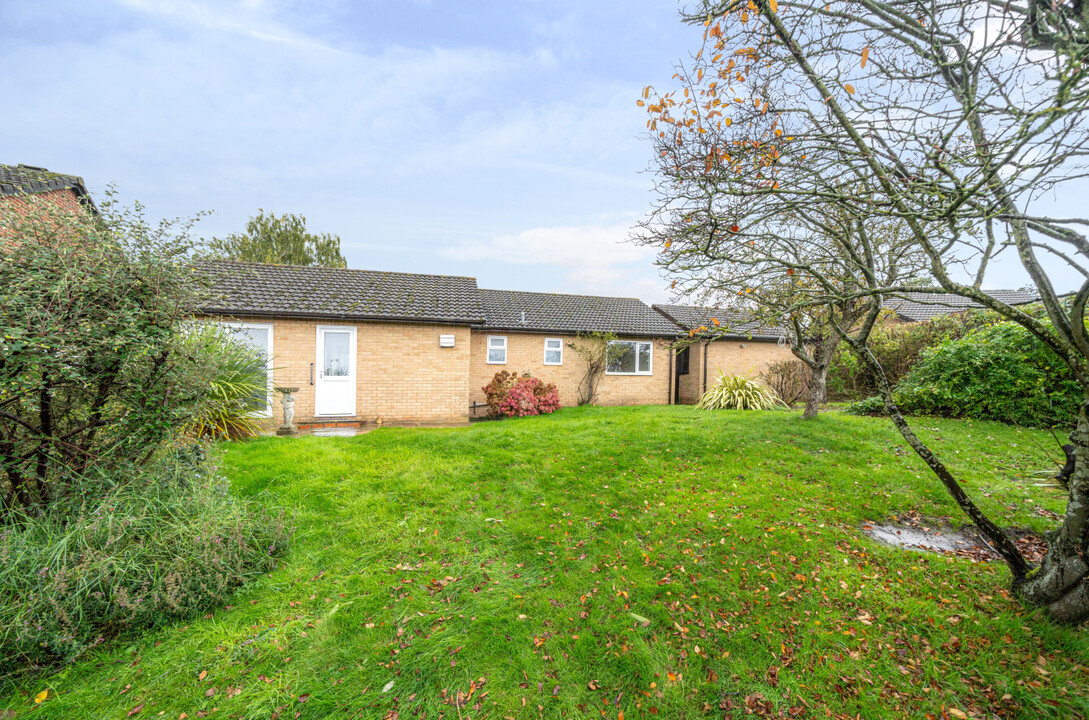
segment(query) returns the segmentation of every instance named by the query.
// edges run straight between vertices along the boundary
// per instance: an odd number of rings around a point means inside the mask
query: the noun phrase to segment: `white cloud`
[[[564,274],[564,291],[659,300],[667,297],[662,283],[654,280],[649,269],[656,253],[653,249],[634,245],[628,242],[634,223],[621,224],[539,227],[512,234],[467,242],[440,250],[440,254],[450,259],[462,261],[490,261],[501,266],[521,266],[510,273],[513,278],[528,273],[522,266],[543,266],[561,269]],[[496,286],[505,289],[517,289],[508,282]]]

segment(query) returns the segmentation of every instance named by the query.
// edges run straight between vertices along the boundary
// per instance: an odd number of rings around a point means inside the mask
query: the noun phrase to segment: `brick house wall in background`
[[[21,216],[25,217],[33,205],[51,205],[59,209],[75,214],[85,211],[85,207],[81,202],[76,192],[71,189],[60,189],[32,194],[0,195],[0,206],[4,207],[4,212],[12,210]],[[0,224],[0,240],[5,239],[8,235],[7,229]]]
[[[579,398],[578,387],[586,371],[586,364],[567,344],[578,340],[574,335],[539,333],[521,333],[479,330],[473,329],[471,342],[470,397],[474,403],[483,403],[487,400],[482,388],[499,372],[505,370],[514,373],[528,372],[547,383],[555,383],[559,392],[561,406],[577,406]],[[619,339],[652,341],[652,375],[604,375],[600,381],[599,405],[625,405],[668,404],[670,388],[670,352],[667,341],[660,339],[625,337]],[[487,336],[503,336],[507,338],[507,364],[488,364],[487,362]],[[544,343],[546,338],[560,338],[563,345],[562,366],[544,364]]]
[[[324,419],[315,417],[315,387],[310,384],[311,363],[316,363],[318,326],[356,327],[356,415],[342,420],[360,420],[370,424],[380,417],[388,424],[413,425],[464,423],[468,421],[470,338],[469,326],[399,323],[362,323],[239,316],[234,318],[216,317],[202,319],[214,321],[259,323],[272,326],[273,368],[274,386],[301,388],[295,398],[295,422],[304,424]],[[273,424],[280,425],[283,418],[278,394],[273,393]],[[454,348],[439,347],[439,335],[455,335]]]
[[[721,374],[742,375],[759,380],[770,363],[796,360],[788,345],[780,345],[774,341],[730,339],[719,339],[708,343],[699,342],[690,345],[690,373],[679,377],[678,402],[685,404],[695,404],[701,396],[704,388],[704,352],[707,352],[707,387],[714,383]]]

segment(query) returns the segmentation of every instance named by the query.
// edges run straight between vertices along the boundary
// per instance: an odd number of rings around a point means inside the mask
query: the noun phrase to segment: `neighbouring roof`
[[[895,312],[901,319],[909,321],[925,321],[937,316],[945,315],[983,307],[975,301],[958,295],[938,293],[905,292],[893,297],[887,297],[884,303],[885,307]],[[985,290],[986,294],[1005,304],[1018,305],[1034,302],[1039,299],[1036,294],[1014,290]]]
[[[43,168],[21,164],[17,165],[0,165],[0,196],[18,195],[68,189],[73,190],[78,197],[90,203],[90,196],[81,177],[53,172]]]
[[[786,332],[780,328],[766,326],[752,320],[748,312],[737,309],[726,309],[701,306],[673,305],[663,305],[655,304],[654,309],[675,322],[687,332],[701,327],[714,328],[713,318],[719,322],[715,337],[776,341],[787,337]]]
[[[480,293],[486,316],[484,328],[489,330],[566,333],[591,332],[611,332],[620,336],[675,337],[679,334],[677,326],[638,299],[482,289]]]
[[[196,265],[198,273],[209,282],[214,297],[199,312],[216,315],[246,315],[373,320],[480,324],[484,318],[475,278],[464,277],[387,272],[210,260],[201,260]]]

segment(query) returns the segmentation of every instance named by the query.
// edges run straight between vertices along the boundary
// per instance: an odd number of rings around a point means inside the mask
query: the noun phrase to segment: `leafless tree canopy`
[[[778,300],[773,312],[786,320],[825,307],[837,332],[868,365],[877,364],[866,345],[885,298],[914,289],[966,296],[1029,329],[1064,360],[1089,395],[1089,340],[1084,317],[1089,294],[1089,221],[1081,217],[1055,217],[1042,210],[1046,198],[1066,194],[1085,180],[1089,126],[1089,2],[1075,1],[854,0],[828,3],[727,0],[691,7],[684,19],[704,27],[704,46],[677,71],[677,89],[644,92],[661,199],[638,241],[662,248],[660,263],[676,280],[678,291],[758,298],[771,292]],[[1074,437],[1077,458],[1068,511],[1043,568],[1035,574],[1012,544],[972,503],[940,460],[915,436],[886,391],[886,406],[901,432],[1007,560],[1021,595],[1067,621],[1089,617],[1089,585],[1083,560],[1089,528],[1089,416],[1083,408]],[[1040,319],[990,297],[983,289],[997,257],[1015,256],[1038,290],[1047,318]],[[1086,280],[1070,299],[1062,297],[1049,270],[1059,264]]]

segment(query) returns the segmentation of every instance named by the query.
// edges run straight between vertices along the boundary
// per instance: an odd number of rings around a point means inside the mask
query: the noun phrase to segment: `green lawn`
[[[688,407],[565,409],[555,415],[441,430],[382,429],[356,438],[269,438],[228,447],[222,463],[237,492],[288,508],[296,518],[296,538],[282,568],[244,588],[228,608],[100,653],[56,674],[1,690],[1,717],[121,718],[140,705],[135,717],[340,718],[620,718],[716,718],[754,715],[897,717],[1085,717],[1089,706],[1089,631],[1057,626],[1009,598],[1003,566],[879,547],[862,535],[861,524],[907,511],[960,518],[942,490],[884,420],[829,414],[809,423],[795,413],[703,412]],[[1055,444],[1049,435],[992,424],[919,419],[919,431],[962,476],[976,499],[1002,523],[1045,529],[1064,498],[1031,474],[1055,465]],[[48,688],[50,697],[36,707],[31,698]]]

